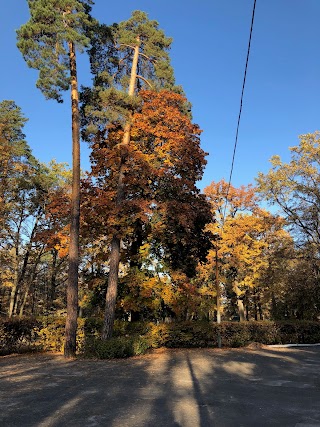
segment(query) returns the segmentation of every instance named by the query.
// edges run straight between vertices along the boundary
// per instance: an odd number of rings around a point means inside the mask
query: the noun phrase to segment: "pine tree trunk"
[[[67,289],[67,313],[65,333],[65,342],[64,353],[65,357],[74,357],[76,352],[76,336],[77,326],[78,304],[78,275],[79,253],[79,237],[80,215],[80,128],[79,117],[78,94],[78,87],[76,65],[76,58],[75,47],[73,43],[69,41],[71,87],[72,130],[72,185],[71,208],[70,240],[69,249],[69,263]]]
[[[120,256],[120,239],[114,235],[111,244],[110,264],[110,268],[108,281],[108,285],[106,297],[106,301],[104,321],[102,336],[102,339],[105,340],[112,337],[114,319],[115,315],[115,309],[117,293],[118,281],[118,276]]]
[[[120,253],[120,238],[114,233],[111,244],[110,261],[109,271],[108,286],[106,296],[106,303],[102,336],[101,338],[105,340],[112,337],[115,312],[115,308],[117,295]],[[126,150],[125,146],[129,145],[130,141],[131,125],[131,114],[127,123],[125,126],[123,138],[120,147],[121,152],[120,159],[119,175],[118,179],[116,205],[120,207],[124,199],[124,169],[126,161]],[[134,49],[134,53],[131,71],[130,81],[128,93],[129,96],[134,96],[137,72],[137,68],[139,56],[139,51],[140,41],[138,37],[137,44]]]

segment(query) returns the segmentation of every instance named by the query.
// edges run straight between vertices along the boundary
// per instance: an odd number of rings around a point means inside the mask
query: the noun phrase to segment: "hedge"
[[[37,331],[43,326],[39,320],[33,318],[23,319],[17,319],[0,319],[0,355],[5,355],[13,353],[19,353],[32,351],[37,349],[38,336]]]
[[[220,334],[223,347],[243,347],[253,342],[264,344],[285,344],[290,343],[307,344],[320,342],[320,322],[303,321],[291,322],[269,321],[253,322],[223,322],[219,325],[215,323],[191,321],[187,322],[154,324],[152,323],[115,321],[114,338],[105,342],[100,339],[102,320],[95,318],[87,319],[78,319],[77,346],[79,355],[86,357],[111,358],[116,357],[126,357],[143,354],[149,349],[162,347],[173,348],[212,348],[218,346],[218,335]],[[56,351],[63,351],[65,318],[59,318],[26,319],[18,320],[14,319],[0,320],[0,354],[33,350]]]

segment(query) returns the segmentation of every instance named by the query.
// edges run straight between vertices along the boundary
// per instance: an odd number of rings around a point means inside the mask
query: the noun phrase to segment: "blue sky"
[[[298,135],[319,130],[320,110],[319,104],[320,88],[320,28],[319,24],[320,0],[257,0],[255,21],[245,95],[232,183],[236,186],[253,182],[259,171],[266,172],[270,166],[268,161],[273,154],[279,154],[285,161],[289,160],[289,146],[298,145]],[[198,185],[202,188],[211,182],[229,178],[251,18],[253,0],[120,0],[116,1],[96,0],[92,14],[102,22],[109,24],[128,19],[133,10],[145,10],[151,19],[156,19],[167,36],[173,37],[171,56],[177,83],[182,85],[188,98],[192,103],[194,120],[203,129],[202,148],[209,153],[207,166],[202,182]],[[45,163],[54,158],[60,162],[71,162],[71,141],[69,96],[67,92],[64,105],[46,100],[35,86],[37,72],[28,68],[16,46],[15,30],[28,20],[27,0],[0,0],[2,14],[0,46],[2,57],[2,64],[0,68],[0,100],[12,99],[20,106],[29,121],[25,128],[27,139],[36,157]],[[79,70],[79,83],[89,85],[91,78],[87,60],[85,56],[80,59]],[[86,144],[82,142],[82,168],[89,169],[89,153]]]

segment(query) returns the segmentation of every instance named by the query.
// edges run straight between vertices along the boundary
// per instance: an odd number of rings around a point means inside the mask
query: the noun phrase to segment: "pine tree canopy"
[[[37,86],[43,93],[47,99],[54,99],[62,103],[62,92],[69,89],[70,81],[68,47],[68,43],[73,43],[81,50],[89,45],[89,39],[86,34],[93,21],[89,15],[91,0],[28,0],[30,12],[30,20],[17,31],[17,35],[18,41],[17,45],[29,67],[39,70],[39,77],[37,82]]]

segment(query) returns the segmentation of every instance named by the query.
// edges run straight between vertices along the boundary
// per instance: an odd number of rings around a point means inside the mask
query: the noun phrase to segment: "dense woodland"
[[[284,164],[277,155],[272,158],[270,172],[258,176],[255,183],[235,188],[223,179],[212,183],[201,192],[198,186],[204,171],[207,155],[200,146],[201,128],[192,121],[191,107],[181,87],[176,85],[169,55],[171,40],[144,12],[135,11],[127,21],[108,26],[98,23],[90,14],[89,1],[29,0],[30,20],[18,30],[18,46],[29,67],[39,70],[38,87],[47,99],[62,101],[61,92],[70,89],[73,124],[73,166],[52,162],[44,164],[33,156],[23,129],[27,119],[15,101],[3,100],[0,106],[0,316],[67,316],[67,356],[75,351],[75,329],[78,316],[103,318],[102,339],[109,339],[112,335],[114,320],[167,322],[187,320],[217,320],[234,321],[291,319],[318,320],[320,304],[320,227],[320,132],[300,136],[300,144],[291,148],[291,161]],[[76,68],[76,48],[88,52],[91,66],[92,86],[79,89]],[[80,171],[79,136],[91,146],[91,171]]]

